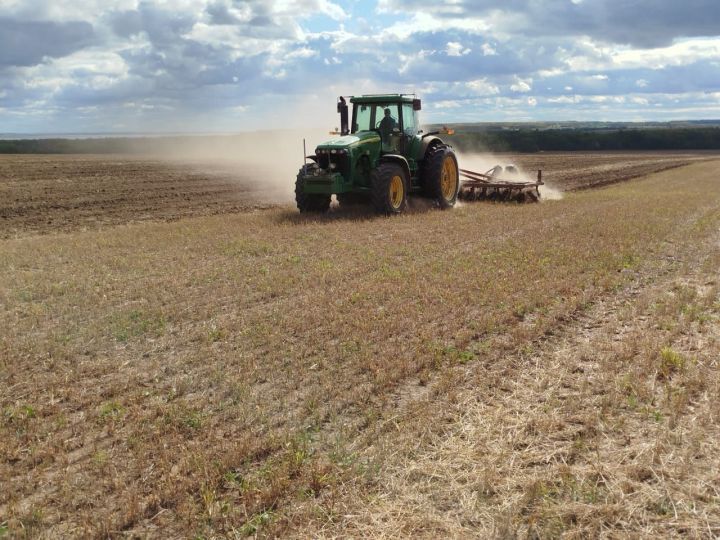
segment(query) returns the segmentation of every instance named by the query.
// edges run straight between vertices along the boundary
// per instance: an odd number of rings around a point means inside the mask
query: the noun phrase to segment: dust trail
[[[541,201],[544,200],[562,200],[564,196],[563,192],[549,185],[545,184],[539,188],[541,197]]]
[[[458,152],[458,159],[459,167],[477,172],[484,173],[490,170],[497,165],[504,167],[508,165],[512,165],[518,170],[518,179],[536,180],[537,171],[527,171],[519,165],[513,161],[512,156],[504,155],[495,155],[491,153],[464,153]],[[541,200],[562,200],[563,192],[547,184],[540,186]],[[512,180],[512,176],[504,175],[503,179]],[[547,178],[542,179],[547,183]]]
[[[414,213],[421,213],[426,212],[431,209],[437,206],[436,202],[428,198],[423,197],[419,196],[412,196],[408,198],[408,208],[409,212]]]
[[[306,139],[307,156],[313,154],[317,145],[331,137],[329,132],[337,127],[339,121],[335,106],[335,97],[327,93],[286,102],[273,102],[270,98],[264,106],[270,105],[265,114],[267,129],[252,131],[242,131],[245,127],[242,123],[238,124],[238,133],[231,135],[217,135],[182,137],[173,140],[171,145],[150,151],[159,157],[193,173],[219,178],[255,199],[270,203],[291,203],[294,199],[294,187],[297,173],[303,164],[303,139]]]
[[[271,203],[291,203],[294,199],[294,184],[296,176],[303,163],[303,138],[306,139],[307,154],[312,154],[316,145],[329,136],[327,131],[315,130],[305,132],[285,130],[249,132],[230,136],[199,136],[176,140],[172,146],[153,153],[158,157],[196,173],[221,178],[231,184],[236,184],[241,191],[251,193],[255,198]]]

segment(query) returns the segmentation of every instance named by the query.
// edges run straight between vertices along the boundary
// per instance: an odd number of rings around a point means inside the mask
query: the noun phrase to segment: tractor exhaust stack
[[[338,99],[337,110],[340,114],[341,130],[341,135],[344,136],[350,134],[349,123],[348,106],[344,97],[340,96]]]

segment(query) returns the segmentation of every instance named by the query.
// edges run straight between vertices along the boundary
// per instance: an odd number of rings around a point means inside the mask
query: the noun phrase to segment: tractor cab
[[[395,153],[403,155],[407,158],[414,159],[413,148],[419,140],[419,117],[418,112],[421,108],[421,100],[402,96],[363,96],[350,99],[353,106],[352,120],[350,132],[354,134],[363,131],[377,131],[381,138],[381,152],[386,153]]]

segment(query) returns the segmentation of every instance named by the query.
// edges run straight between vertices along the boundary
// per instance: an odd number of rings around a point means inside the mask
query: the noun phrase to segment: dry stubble
[[[0,473],[5,480],[0,511],[12,533],[50,536],[123,534],[178,535],[300,534],[309,525],[324,531],[409,534],[485,530],[498,505],[508,512],[492,530],[510,531],[537,523],[549,532],[595,526],[597,518],[546,519],[544,501],[564,501],[573,488],[546,483],[581,432],[578,453],[587,460],[583,439],[594,441],[599,430],[585,408],[575,425],[557,403],[558,363],[538,363],[530,385],[518,363],[532,357],[539,342],[600,300],[616,294],[640,272],[653,272],[668,240],[699,242],[717,228],[719,198],[713,162],[602,190],[572,195],[561,201],[531,206],[472,204],[450,212],[426,212],[395,219],[303,219],[289,211],[201,218],[165,224],[139,224],[98,231],[3,241],[0,286],[2,337],[2,432]],[[414,514],[402,509],[399,529],[365,528],[387,508],[368,511],[347,489],[382,498],[397,471],[414,470],[407,457],[421,469],[410,484],[421,501]],[[427,450],[464,431],[472,457],[504,448],[477,479],[475,462],[464,460],[463,445],[456,445],[459,471],[450,478],[476,478],[478,489],[458,490],[459,498],[447,496],[444,463]],[[521,443],[535,441],[537,490],[500,465],[525,460],[525,447],[507,443],[517,430],[528,431]],[[422,520],[428,487],[451,522]],[[488,425],[486,396],[479,389],[508,394],[506,409],[491,400],[498,421]],[[585,471],[570,470],[568,484],[588,488]],[[614,390],[617,381],[601,369],[600,394]],[[534,427],[513,419],[513,411],[533,413]],[[712,417],[696,436],[712,438],[717,420]],[[643,531],[652,522],[626,520],[630,530]],[[566,436],[555,455],[546,440]],[[551,415],[532,400],[550,399]],[[471,506],[475,512],[467,523],[459,518]],[[427,467],[441,467],[427,484]],[[608,413],[626,421],[626,412],[613,409]],[[675,420],[682,425],[686,414],[681,407]],[[472,430],[458,412],[467,409]],[[572,383],[588,387],[578,375]]]

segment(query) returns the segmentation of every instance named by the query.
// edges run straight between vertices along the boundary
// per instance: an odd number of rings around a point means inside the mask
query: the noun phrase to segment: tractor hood
[[[352,146],[369,143],[380,142],[380,137],[378,133],[374,131],[363,131],[350,135],[340,136],[324,142],[316,147],[319,149],[347,149]]]

